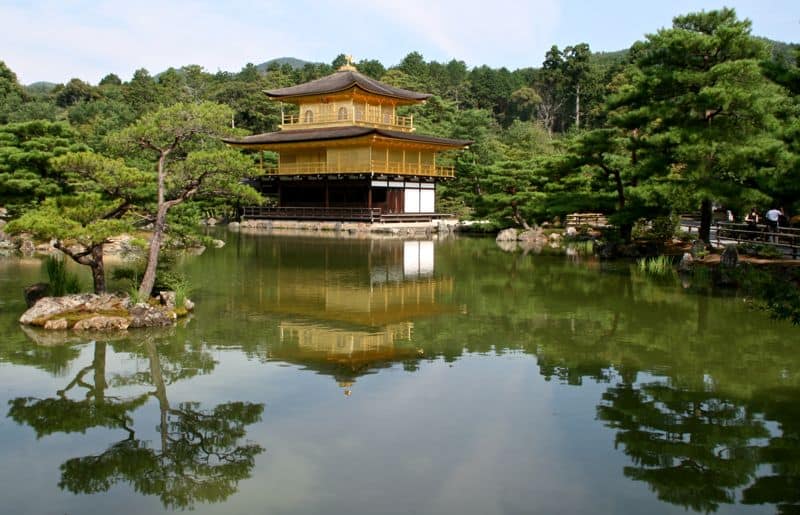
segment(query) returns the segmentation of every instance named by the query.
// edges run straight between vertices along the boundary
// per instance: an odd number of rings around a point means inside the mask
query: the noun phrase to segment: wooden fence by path
[[[728,222],[716,222],[716,246],[721,246],[726,242],[733,241],[737,243],[751,243],[770,246],[779,250],[785,255],[790,256],[794,259],[800,258],[800,229],[787,227],[772,228],[766,225]]]
[[[579,227],[583,226],[596,227],[606,227],[608,223],[606,216],[601,213],[574,213],[566,215],[565,220],[566,226]]]

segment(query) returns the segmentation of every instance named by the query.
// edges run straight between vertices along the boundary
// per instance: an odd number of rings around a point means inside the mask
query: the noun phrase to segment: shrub
[[[779,248],[767,244],[751,243],[740,243],[737,247],[737,249],[741,254],[770,259],[777,259],[785,257],[783,253]]]
[[[651,223],[651,227],[650,232],[651,236],[659,241],[666,241],[671,239],[675,234],[679,226],[679,218],[675,215],[668,215],[654,218]]]

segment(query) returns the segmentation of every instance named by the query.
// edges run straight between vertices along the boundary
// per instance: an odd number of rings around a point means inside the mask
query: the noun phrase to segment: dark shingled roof
[[[349,126],[343,127],[313,129],[291,130],[267,133],[249,136],[239,139],[223,139],[224,142],[233,145],[243,146],[265,144],[280,144],[353,138],[373,134],[389,138],[454,147],[462,147],[472,144],[473,141],[444,138],[422,135],[406,132],[388,130],[371,127]]]
[[[391,86],[378,81],[352,70],[341,70],[319,79],[295,86],[265,91],[267,95],[275,99],[312,95],[333,93],[346,90],[354,86],[358,87],[368,92],[376,94],[406,100],[421,101],[429,98],[433,95],[415,92]]]

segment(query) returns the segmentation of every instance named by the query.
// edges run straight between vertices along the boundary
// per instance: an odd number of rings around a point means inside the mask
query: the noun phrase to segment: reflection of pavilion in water
[[[446,299],[453,291],[453,278],[436,276],[434,241],[360,240],[329,240],[321,239],[285,242],[277,237],[259,290],[259,311],[280,314],[279,342],[270,348],[270,358],[300,365],[335,378],[347,393],[356,377],[401,361],[417,358],[423,353],[413,341],[414,319],[452,311]]]

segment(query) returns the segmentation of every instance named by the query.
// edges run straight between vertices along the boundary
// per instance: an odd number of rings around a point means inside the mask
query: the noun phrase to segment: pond
[[[0,418],[0,491],[3,513],[72,514],[97,513],[134,514],[193,510],[197,513],[363,514],[406,513],[468,514],[523,513],[795,513],[800,504],[800,332],[786,322],[774,321],[735,295],[723,295],[677,281],[653,281],[626,264],[605,265],[589,258],[503,253],[492,240],[459,238],[439,241],[402,241],[220,233],[227,245],[178,262],[195,288],[196,313],[175,329],[108,336],[55,335],[21,329],[15,320],[24,309],[21,288],[43,278],[39,260],[6,258],[0,262],[0,401],[6,410]]]

